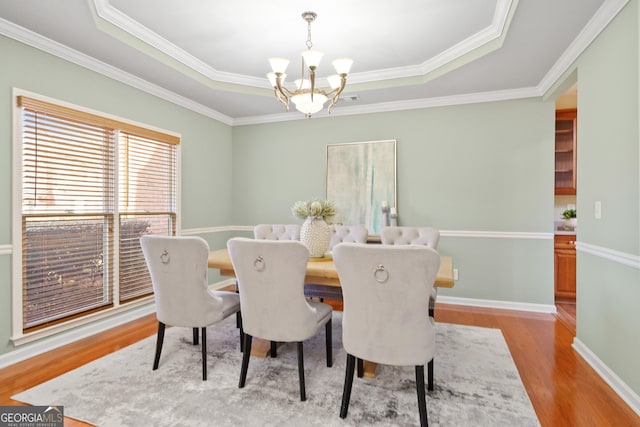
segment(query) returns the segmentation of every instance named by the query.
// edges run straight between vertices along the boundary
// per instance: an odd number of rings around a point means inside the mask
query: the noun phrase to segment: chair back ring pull
[[[170,263],[170,257],[167,250],[165,249],[162,253],[160,257],[161,258],[161,262],[166,265]]]
[[[388,280],[389,276],[388,272],[382,264],[381,265],[380,263],[374,272],[374,276],[375,280],[379,283],[384,283]]]
[[[260,272],[264,270],[266,265],[265,266],[265,262],[262,256],[257,256],[259,257],[255,259],[253,265],[255,270]]]

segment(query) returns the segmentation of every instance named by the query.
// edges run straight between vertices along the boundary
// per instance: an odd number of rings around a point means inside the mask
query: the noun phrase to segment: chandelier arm
[[[276,73],[276,87],[274,88],[276,96],[279,101],[284,104],[287,112],[289,111],[289,97],[285,91],[289,91],[282,85],[281,73]]]
[[[333,95],[331,102],[327,110],[330,113],[334,105],[338,102],[340,95],[344,89],[344,88],[346,84],[346,74],[342,74],[340,75],[341,79],[341,82],[340,87],[335,90],[335,95]]]
[[[312,103],[313,99],[315,90],[315,66],[311,66],[310,68],[309,66],[309,75],[311,90],[310,94]]]

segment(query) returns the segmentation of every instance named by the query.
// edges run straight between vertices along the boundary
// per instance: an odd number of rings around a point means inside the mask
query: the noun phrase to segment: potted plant
[[[336,215],[335,207],[333,203],[327,200],[313,200],[311,201],[297,201],[292,208],[292,213],[294,216],[304,220],[300,232],[300,241],[306,245],[312,258],[322,258],[329,247],[330,239],[330,228],[326,220]]]
[[[577,220],[576,209],[568,209],[564,211],[562,215],[565,220],[566,225],[575,228],[577,225]]]

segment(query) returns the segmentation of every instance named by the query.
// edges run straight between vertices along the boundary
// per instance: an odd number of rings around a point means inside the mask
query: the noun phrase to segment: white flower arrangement
[[[314,200],[310,201],[296,201],[291,210],[293,215],[298,218],[305,219],[309,217],[327,219],[336,215],[336,211],[333,202],[326,200]]]

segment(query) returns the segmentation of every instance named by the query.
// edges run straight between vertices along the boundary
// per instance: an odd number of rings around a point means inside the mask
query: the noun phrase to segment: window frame
[[[119,225],[115,225],[115,238],[113,255],[115,268],[113,282],[112,306],[48,326],[41,327],[32,331],[24,332],[23,315],[23,276],[22,211],[23,184],[22,179],[22,108],[17,104],[20,96],[26,97],[84,113],[133,127],[148,130],[150,135],[158,133],[172,137],[176,146],[175,182],[176,186],[175,235],[181,235],[181,136],[177,133],[106,113],[16,88],[12,88],[12,148],[13,152],[12,159],[13,176],[12,191],[12,262],[11,299],[11,341],[17,346],[59,333],[85,324],[152,303],[153,295],[143,297],[122,303],[119,297]],[[116,159],[115,216],[119,218],[120,210],[118,204],[118,160]]]

